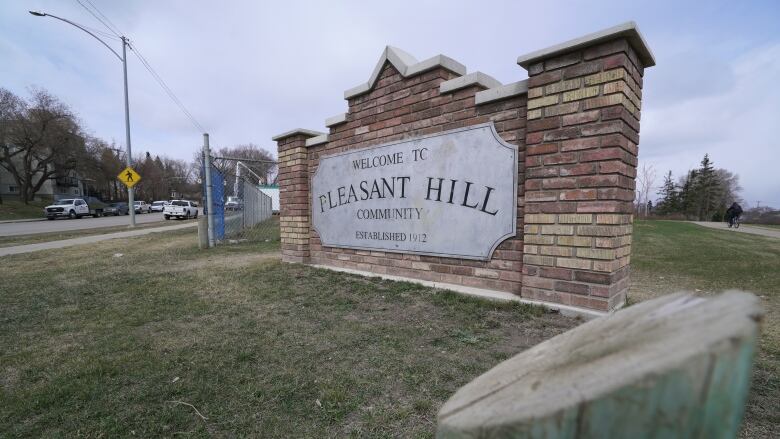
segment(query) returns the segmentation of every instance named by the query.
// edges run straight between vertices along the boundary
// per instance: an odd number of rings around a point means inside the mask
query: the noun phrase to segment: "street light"
[[[127,73],[127,69],[126,48],[128,44],[126,37],[122,36],[120,38],[122,42],[122,54],[121,56],[104,41],[92,32],[80,25],[67,19],[43,12],[35,11],[27,11],[32,15],[38,17],[50,17],[67,23],[85,32],[100,42],[114,54],[123,63],[124,97],[125,118],[127,155],[126,160],[128,168],[132,166],[131,142],[130,137],[129,107]],[[128,188],[128,199],[131,227],[136,227],[134,204],[134,188]]]

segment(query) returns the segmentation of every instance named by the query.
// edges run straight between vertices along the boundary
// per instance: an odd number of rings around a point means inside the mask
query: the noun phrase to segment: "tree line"
[[[671,171],[666,174],[661,188],[657,193],[660,197],[650,209],[655,215],[681,217],[691,220],[708,221],[722,221],[726,211],[733,202],[744,204],[739,195],[742,189],[739,184],[739,176],[725,169],[715,167],[708,154],[705,154],[698,168],[692,170],[675,180]]]
[[[0,166],[7,171],[13,181],[1,181],[2,185],[11,183],[18,188],[19,199],[25,203],[32,201],[49,181],[58,186],[70,187],[77,186],[86,188],[86,195],[98,197],[105,201],[127,200],[127,189],[116,177],[126,167],[126,151],[113,143],[87,134],[86,130],[71,108],[58,98],[42,88],[30,88],[29,97],[21,97],[0,86]],[[133,157],[133,168],[143,177],[135,187],[136,199],[151,201],[178,197],[196,199],[201,195],[201,160],[199,152],[191,162],[145,152],[138,157]],[[244,164],[269,182],[273,182],[276,166],[269,152],[253,144],[218,149],[217,155],[247,160]],[[215,166],[226,174],[226,186],[234,184],[235,160],[220,159],[215,161]]]

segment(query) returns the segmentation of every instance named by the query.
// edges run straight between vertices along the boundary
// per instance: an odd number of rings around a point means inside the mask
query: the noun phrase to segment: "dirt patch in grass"
[[[270,260],[280,260],[281,256],[281,252],[275,251],[276,252],[250,253],[240,253],[229,255],[222,255],[214,257],[205,258],[195,258],[188,260],[183,260],[175,267],[161,267],[160,270],[164,272],[178,271],[203,270],[219,268],[220,269],[238,269],[255,265],[263,261]]]
[[[0,436],[171,436],[181,434],[198,437],[433,437],[437,409],[456,389],[503,360],[581,322],[518,303],[489,302],[408,283],[367,278],[278,261],[278,243],[242,243],[199,252],[193,231],[178,231],[169,234],[118,240],[95,245],[7,257],[0,269],[0,371],[8,371],[0,395]],[[190,406],[167,401],[181,401],[194,405],[207,419],[201,419]],[[63,272],[81,281],[71,282],[58,277]],[[116,247],[123,248],[124,257],[113,258]]]

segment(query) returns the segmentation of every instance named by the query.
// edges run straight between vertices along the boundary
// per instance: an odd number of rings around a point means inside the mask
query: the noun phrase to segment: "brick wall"
[[[601,310],[615,309],[625,303],[628,281],[632,225],[632,202],[634,197],[643,67],[627,39],[619,39],[537,62],[529,67],[529,74],[526,173],[526,209],[523,296],[533,299]]]
[[[463,76],[465,68],[453,60],[431,63],[423,62],[411,68],[403,62],[413,57],[389,47],[368,83],[347,91],[348,113],[333,118],[328,135],[300,129],[273,138],[278,141],[283,261],[303,262],[514,293],[531,300],[602,311],[614,310],[625,302],[629,279],[632,212],[638,148],[643,69],[655,63],[634,23],[628,23],[519,58],[518,62],[528,69],[527,94],[522,82],[502,86],[480,73]],[[502,139],[518,146],[517,235],[500,243],[489,262],[324,246],[310,224],[310,184],[322,156],[449,130],[492,121]],[[458,78],[441,91],[440,84]]]
[[[439,68],[405,79],[391,63],[385,63],[375,86],[370,92],[348,100],[347,122],[331,128],[327,143],[309,148],[309,172],[314,175],[320,156],[458,128],[493,121],[497,131],[504,140],[519,146],[518,230],[522,230],[522,211],[525,122],[525,95],[479,106],[475,105],[475,94],[484,88],[473,86],[442,94],[439,89],[440,83],[458,76],[444,68]],[[322,246],[316,232],[311,230],[311,263],[440,282],[519,293],[522,270],[522,239],[519,235],[500,244],[489,262],[378,251],[366,251]]]
[[[310,201],[309,190],[310,186],[308,164],[308,151],[305,145],[306,139],[313,136],[304,132],[295,132],[289,136],[281,138],[278,142],[278,154],[279,168],[278,181],[280,189],[280,224],[282,260],[286,262],[294,262],[305,263],[309,262],[310,220]]]

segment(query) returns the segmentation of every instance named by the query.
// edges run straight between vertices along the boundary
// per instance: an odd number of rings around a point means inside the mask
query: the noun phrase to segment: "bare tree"
[[[68,177],[79,164],[86,154],[84,138],[76,118],[66,105],[43,89],[32,89],[29,102],[4,89],[0,88],[0,166],[4,167],[11,175],[20,189],[20,197],[23,202],[28,203],[48,180],[60,177]]]
[[[93,195],[97,195],[105,200],[115,200],[124,198],[123,187],[118,181],[116,177],[124,166],[121,160],[120,152],[112,143],[111,145],[99,138],[88,136],[86,139],[86,155],[80,162],[77,169],[84,181],[90,182],[90,191]]]
[[[138,171],[143,179],[135,186],[138,199],[143,199],[152,201],[166,199],[177,193],[176,197],[196,197],[201,189],[192,171],[190,164],[185,161],[157,155],[153,156],[150,152],[146,152],[143,157],[134,160]]]
[[[233,147],[223,147],[216,151],[215,155],[217,158],[213,162],[214,166],[226,176],[231,176],[235,174],[236,160],[230,160],[231,158],[240,159],[245,159],[244,164],[257,174],[261,176],[266,176],[266,179],[270,181],[269,176],[276,170],[277,166],[270,152],[252,143],[238,145]]]
[[[717,201],[720,207],[728,207],[734,202],[744,204],[744,201],[739,194],[743,189],[739,182],[739,175],[731,172],[725,169],[720,168],[715,170],[716,179],[721,187],[719,193],[721,199]]]
[[[0,151],[4,151],[3,146],[7,145],[11,122],[21,106],[21,102],[18,97],[6,89],[0,88]],[[4,152],[0,152],[4,158],[6,154]],[[0,204],[2,204],[2,198],[0,195]]]
[[[638,170],[637,177],[637,198],[636,203],[637,213],[646,216],[648,215],[648,203],[650,195],[654,188],[657,175],[654,166],[643,163]]]

